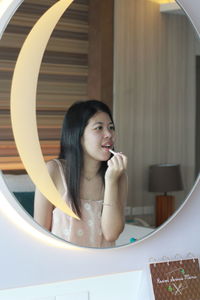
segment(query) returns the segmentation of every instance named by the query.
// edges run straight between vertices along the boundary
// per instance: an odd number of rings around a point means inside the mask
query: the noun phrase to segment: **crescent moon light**
[[[63,13],[74,0],[60,0],[45,12],[32,29],[25,41],[18,57],[12,81],[11,94],[11,119],[13,132],[17,148],[22,161],[30,177],[36,186],[47,199],[54,205],[70,216],[78,219],[78,218],[62,198],[52,180],[48,172],[42,153],[38,136],[36,114],[36,94],[39,71],[43,55],[47,44],[52,32]]]

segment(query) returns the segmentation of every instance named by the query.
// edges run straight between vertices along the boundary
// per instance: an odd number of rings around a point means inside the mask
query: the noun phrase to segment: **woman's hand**
[[[113,182],[118,180],[124,171],[126,170],[127,166],[127,158],[124,154],[120,153],[116,153],[112,158],[108,160],[107,165],[108,163],[108,167],[107,170],[105,174],[105,180],[113,181]]]

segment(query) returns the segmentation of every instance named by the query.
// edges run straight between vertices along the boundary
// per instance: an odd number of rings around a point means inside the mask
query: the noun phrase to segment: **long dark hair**
[[[98,112],[104,112],[108,114],[113,123],[113,120],[111,112],[108,106],[104,103],[100,101],[96,100],[88,100],[74,103],[68,110],[65,115],[63,122],[63,125],[61,135],[60,150],[59,159],[65,159],[65,176],[67,184],[71,206],[74,212],[80,217],[81,217],[80,185],[81,174],[83,166],[83,151],[81,143],[81,138],[87,125],[89,120],[92,116]],[[104,178],[105,172],[107,168],[107,161],[102,161],[99,172],[104,183]]]

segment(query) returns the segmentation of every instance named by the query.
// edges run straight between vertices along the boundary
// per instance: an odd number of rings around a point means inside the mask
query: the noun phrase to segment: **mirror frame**
[[[6,27],[6,26],[13,15],[18,8],[24,1],[25,0],[19,0],[15,1],[15,4],[12,0],[9,2],[11,3],[7,2],[7,9],[5,6],[5,10],[4,14],[2,11],[2,16],[5,17],[5,21],[1,23],[0,32],[0,37],[1,37]],[[158,228],[154,231],[142,239],[147,238],[151,235],[158,231],[160,227],[164,227],[166,223],[167,223],[172,219],[173,219],[176,214],[176,211],[169,219],[169,220]],[[181,1],[176,0],[176,1],[182,8],[191,21],[191,19],[184,9],[181,4],[182,1]],[[18,208],[19,205],[16,205],[18,206],[14,208],[18,210],[18,211],[21,215],[21,208],[22,207]],[[42,232],[46,235],[46,231],[49,236],[49,232],[42,228]],[[183,203],[177,211],[177,214],[181,208],[184,204],[185,203]],[[127,244],[123,245],[118,246],[120,247],[128,246],[130,244]],[[197,32],[197,29],[193,21],[192,23],[196,30]],[[35,226],[35,222],[33,219],[32,226]],[[58,239],[57,238],[56,236],[54,237],[54,236],[52,237]],[[36,224],[36,227],[38,227],[38,224]],[[141,240],[140,240],[136,242],[141,242]],[[190,196],[188,194],[188,196],[186,199]],[[78,247],[80,246],[76,245],[74,245]],[[29,219],[28,217],[28,221],[30,221]],[[23,211],[22,214],[24,215]],[[185,202],[187,200],[183,201]],[[64,243],[66,242],[64,241],[63,241]],[[3,1],[6,2],[5,0]],[[72,1],[73,3],[73,0]],[[184,0],[183,1],[184,3]]]

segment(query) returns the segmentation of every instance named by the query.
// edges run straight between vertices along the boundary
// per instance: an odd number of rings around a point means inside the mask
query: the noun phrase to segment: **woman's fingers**
[[[114,168],[122,170],[125,170],[127,167],[127,157],[121,153],[118,153],[116,154],[109,160]]]
[[[122,170],[124,169],[123,160],[122,156],[120,155],[122,154],[116,154],[115,156],[114,154],[114,159],[116,166],[117,169]]]
[[[105,175],[107,179],[112,180],[117,180],[122,174],[126,169],[127,167],[127,157],[121,153],[116,153],[118,154],[114,154],[114,156],[107,162],[108,166],[107,170]]]

